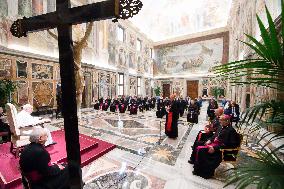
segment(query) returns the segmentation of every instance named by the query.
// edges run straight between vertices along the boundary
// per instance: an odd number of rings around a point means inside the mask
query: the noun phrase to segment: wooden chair
[[[240,151],[242,142],[243,140],[243,135],[238,133],[239,141],[239,145],[235,148],[224,149],[220,149],[220,150],[222,154],[222,161],[230,163],[228,162],[236,162],[238,153]]]
[[[24,136],[20,134],[20,130],[17,123],[16,119],[17,111],[14,105],[10,103],[7,103],[6,106],[7,119],[10,127],[11,133],[11,144],[10,151],[12,154],[15,148],[15,156],[16,158],[19,157],[20,148],[30,143],[28,133]]]

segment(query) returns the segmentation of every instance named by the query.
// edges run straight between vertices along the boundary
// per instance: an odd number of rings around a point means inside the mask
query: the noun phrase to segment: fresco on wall
[[[32,66],[32,78],[35,79],[53,79],[53,66],[41,64],[37,64],[33,63]]]
[[[150,67],[147,61],[145,61],[144,64],[144,71],[147,73],[149,73],[150,69]]]
[[[0,78],[9,78],[11,77],[12,65],[11,60],[9,59],[1,59],[0,57]]]
[[[28,103],[28,94],[29,86],[27,82],[25,81],[18,81],[17,94],[17,102],[19,105],[23,105],[27,103]]]
[[[102,72],[100,73],[99,90],[99,98],[103,97],[104,98],[108,98],[106,97],[111,96],[110,87],[109,89],[110,79],[110,74],[109,74]]]
[[[108,46],[108,55],[109,53],[108,62],[110,65],[115,65],[117,61],[116,59],[117,59],[118,50],[116,49],[116,45],[112,43],[109,43]]]
[[[208,70],[213,66],[220,64],[222,60],[223,54],[223,37],[214,39],[192,43],[174,46],[168,47],[163,47],[157,50],[156,57],[157,75],[178,74],[203,73],[208,73]]]
[[[140,57],[138,57],[137,62],[137,67],[139,72],[144,72],[144,66],[142,60],[142,58]]]
[[[121,67],[126,67],[126,61],[127,59],[126,52],[122,47],[119,51],[118,65]]]
[[[130,53],[128,57],[129,64],[129,68],[131,68],[135,69],[136,68],[135,63],[135,55],[132,53]]]
[[[143,4],[143,9],[139,13],[139,14],[129,20],[144,33],[151,39],[154,41],[158,41],[192,33],[195,33],[203,31],[226,26],[229,15],[232,0],[201,0],[199,1],[193,0],[142,0]]]
[[[53,107],[53,83],[47,82],[34,82],[32,83],[33,95],[33,105],[37,107],[44,106],[48,106]]]
[[[129,41],[130,47],[135,48],[135,41],[136,39],[134,35],[132,34],[130,34],[129,37]]]
[[[149,79],[145,79],[145,93],[146,95],[151,96],[151,91],[150,80]]]
[[[134,96],[136,95],[137,90],[136,89],[137,85],[137,81],[136,77],[130,77],[129,80],[129,95]]]

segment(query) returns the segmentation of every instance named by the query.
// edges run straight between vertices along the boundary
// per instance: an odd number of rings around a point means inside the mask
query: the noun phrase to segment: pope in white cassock
[[[32,127],[30,126],[34,126],[45,123],[46,122],[50,122],[50,119],[42,119],[41,117],[37,117],[31,116],[31,114],[33,111],[33,106],[29,104],[25,104],[27,105],[24,105],[22,111],[18,113],[16,117],[17,123],[19,127],[22,136],[23,135],[28,135],[27,133],[32,130]],[[47,146],[55,143],[52,139],[50,131],[46,128],[43,129],[48,133],[48,138],[45,144],[45,146]]]

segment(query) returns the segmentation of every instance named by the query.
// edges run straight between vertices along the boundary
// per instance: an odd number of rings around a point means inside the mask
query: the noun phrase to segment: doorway
[[[197,80],[195,81],[187,81],[187,96],[188,96],[192,99],[197,98],[198,96],[198,85],[199,81]]]
[[[163,98],[170,97],[170,84],[163,84]]]

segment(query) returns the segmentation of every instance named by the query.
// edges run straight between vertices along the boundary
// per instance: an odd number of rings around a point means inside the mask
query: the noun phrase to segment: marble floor
[[[82,111],[82,117],[80,121],[79,131],[84,134],[116,144],[117,148],[111,151],[83,168],[83,179],[86,184],[84,188],[89,189],[93,188],[98,189],[104,189],[108,188],[115,189],[184,189],[214,189],[223,188],[224,183],[214,178],[207,180],[192,174],[193,166],[187,162],[191,151],[191,147],[198,131],[203,128],[206,121],[206,114],[207,104],[205,103],[201,109],[201,113],[199,117],[199,123],[194,125],[186,122],[186,116],[180,118],[178,123],[179,137],[175,140],[167,138],[164,133],[164,123],[165,119],[158,119],[155,115],[155,111],[149,111],[135,115],[121,114],[97,111],[90,109],[86,109]],[[63,127],[63,119],[52,120],[52,122],[49,126],[51,130],[56,130]],[[123,127],[118,126],[118,120],[123,121]],[[235,188],[230,186],[226,188]]]

